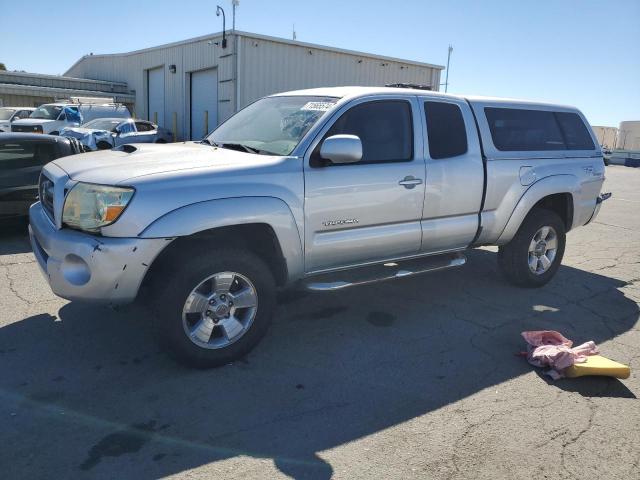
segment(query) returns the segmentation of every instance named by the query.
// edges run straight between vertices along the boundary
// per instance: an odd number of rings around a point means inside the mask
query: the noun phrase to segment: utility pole
[[[292,39],[295,40],[296,40],[297,37],[295,29],[295,24],[293,24],[292,33]]]
[[[451,44],[450,44],[448,48],[448,53],[446,71],[445,84],[444,82],[445,89],[445,93],[447,93],[448,89],[448,82],[449,70],[451,54],[453,50],[453,48]]]
[[[239,5],[239,0],[232,0],[232,31],[235,32],[235,25],[236,13],[236,9]]]

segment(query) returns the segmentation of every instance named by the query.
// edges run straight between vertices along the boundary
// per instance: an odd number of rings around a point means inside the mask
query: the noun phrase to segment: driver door
[[[373,99],[360,99],[342,108],[322,131],[307,153],[305,160],[305,271],[309,273],[415,255],[419,252],[421,241],[421,221],[425,188],[425,169],[419,108],[414,98],[392,95]],[[334,164],[320,158],[319,151],[322,140],[336,134],[350,134],[358,136],[362,142],[363,156],[360,162],[348,164]]]

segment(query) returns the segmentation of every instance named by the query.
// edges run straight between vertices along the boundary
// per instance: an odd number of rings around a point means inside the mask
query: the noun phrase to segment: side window
[[[133,122],[124,122],[119,125],[118,129],[120,134],[126,134],[135,132],[135,128],[134,127]]]
[[[499,151],[534,151],[565,150],[565,143],[557,121],[554,112],[538,110],[528,110],[509,108],[501,108],[485,107],[485,112],[494,145]]]
[[[69,122],[82,123],[82,121],[80,113],[77,107],[65,107],[64,110],[64,115],[66,116],[66,120]]]
[[[453,157],[466,153],[468,148],[465,123],[459,106],[451,103],[432,101],[428,101],[424,103],[426,119],[428,142],[430,155],[432,159],[441,159]]]
[[[578,114],[569,112],[556,112],[555,114],[565,140],[566,148],[569,150],[591,150],[596,149],[590,134],[581,118]]]
[[[138,132],[146,132],[151,131],[155,129],[153,124],[152,124],[148,122],[138,121],[134,123]]]
[[[411,107],[409,102],[401,100],[386,100],[364,103],[351,108],[338,119],[324,137],[340,134],[349,134],[358,136],[362,142],[363,150],[363,157],[361,163],[369,163],[409,161],[413,158],[413,130],[411,114]]]
[[[0,144],[0,172],[15,170],[15,169],[36,166],[41,164],[36,157],[36,153],[35,144],[30,142],[18,143],[13,142],[11,143]]]

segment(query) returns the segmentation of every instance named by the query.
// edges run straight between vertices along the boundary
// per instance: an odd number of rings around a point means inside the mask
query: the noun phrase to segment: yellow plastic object
[[[616,362],[600,355],[588,356],[585,363],[577,363],[565,369],[564,374],[567,377],[571,378],[594,375],[597,376],[606,376],[615,377],[621,379],[627,379],[630,375],[630,367],[626,365]]]

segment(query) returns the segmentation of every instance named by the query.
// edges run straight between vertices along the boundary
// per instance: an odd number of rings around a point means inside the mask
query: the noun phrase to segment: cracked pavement
[[[527,479],[637,478],[640,470],[640,384],[638,373],[640,366],[640,169],[609,166],[604,190],[613,192],[595,223],[570,233],[563,265],[555,279],[541,290],[526,290],[510,286],[498,275],[494,248],[474,250],[464,268],[329,294],[285,294],[267,338],[245,359],[220,369],[199,372],[179,367],[157,350],[148,311],[138,304],[118,310],[67,302],[52,295],[34,262],[23,227],[3,228],[0,238],[0,464],[3,478],[340,478]],[[594,339],[605,356],[631,365],[633,375],[626,380],[593,377],[550,381],[515,354],[525,348],[519,332],[528,329],[557,329],[577,343]]]

